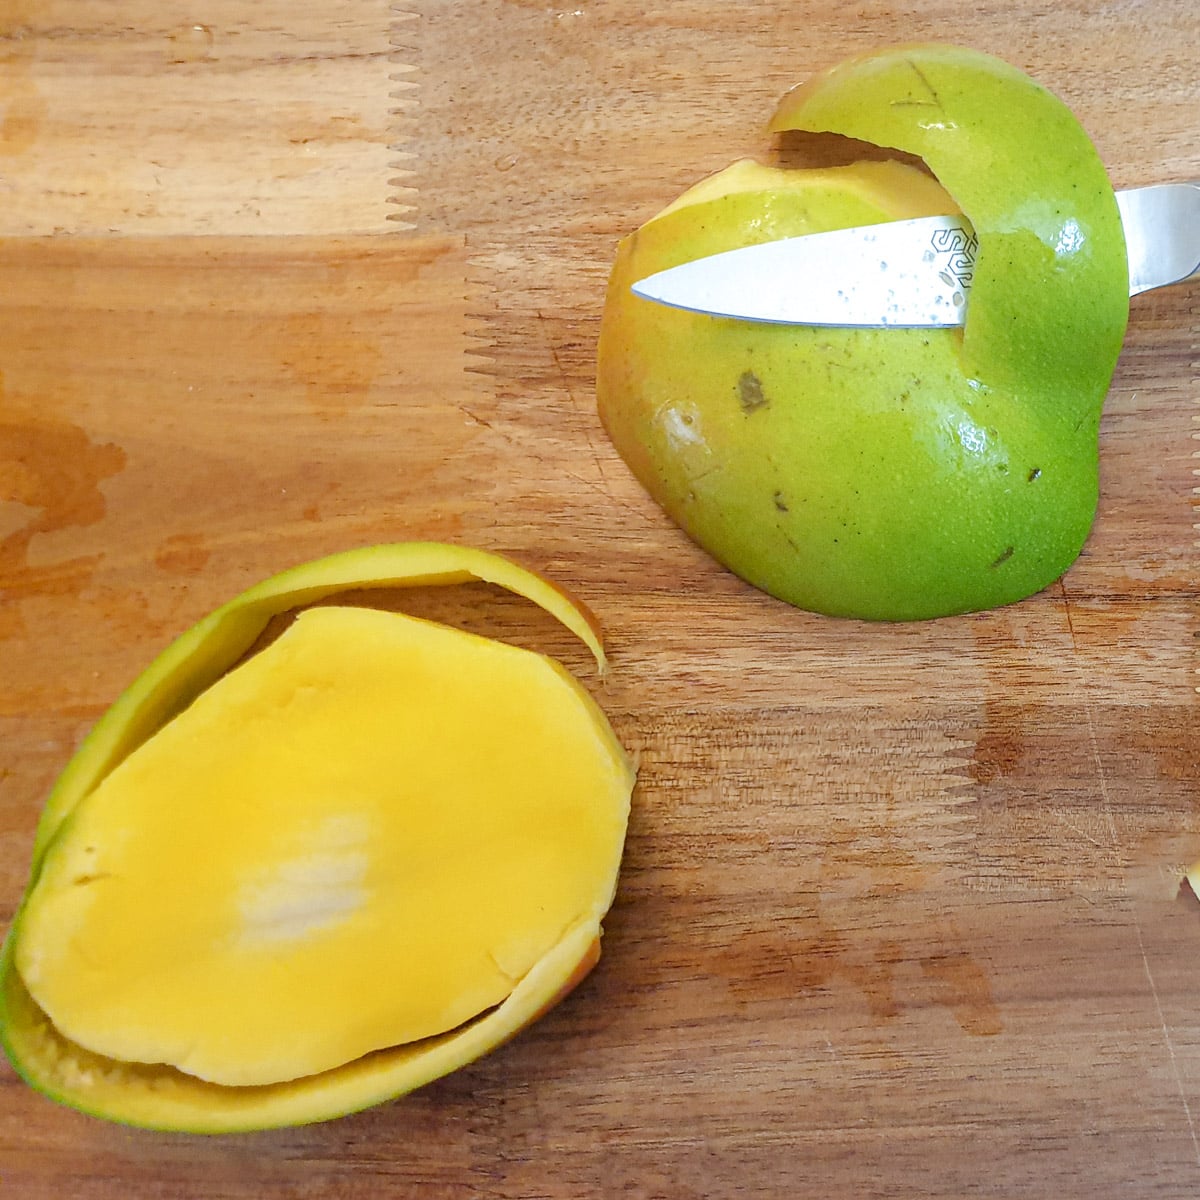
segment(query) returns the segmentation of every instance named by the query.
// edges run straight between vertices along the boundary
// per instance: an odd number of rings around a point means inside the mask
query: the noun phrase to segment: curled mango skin
[[[1107,390],[1128,319],[1128,267],[1123,231],[1113,189],[1096,149],[1070,109],[1040,84],[1003,60],[951,44],[920,43],[852,57],[786,93],[769,123],[771,131],[833,132],[919,156],[970,219],[980,241],[963,339],[963,374],[984,384],[1031,393],[1031,403],[1062,409],[1064,420],[1095,424],[1097,399]]]
[[[958,46],[917,45],[865,55],[833,68],[784,96],[770,128],[839,134],[920,156],[944,190],[932,195],[927,174],[898,161],[809,170],[734,166],[693,190],[621,242],[610,279],[597,354],[599,414],[617,450],[669,516],[722,564],[774,597],[817,613],[871,620],[919,620],[996,607],[1028,597],[1056,580],[1077,557],[1091,529],[1098,499],[1098,423],[1128,319],[1128,284],[1124,242],[1114,195],[1095,148],[1071,112],[1046,89],[1002,61]],[[849,329],[751,324],[667,309],[629,294],[635,280],[689,259],[775,238],[956,210],[964,211],[979,233],[979,256],[964,329]]]
[[[497,1006],[449,1032],[377,1051],[332,1070],[276,1084],[239,1087],[218,1086],[167,1067],[113,1060],[90,1052],[63,1037],[31,997],[15,964],[22,914],[19,910],[0,954],[0,1034],[11,1062],[30,1084],[55,1100],[100,1117],[144,1127],[206,1133],[259,1129],[328,1119],[400,1095],[472,1061],[519,1032],[575,986],[599,958],[601,902],[567,929]],[[298,567],[259,584],[219,609],[171,644],[103,716],[64,772],[48,801],[37,833],[30,889],[75,811],[114,768],[242,658],[273,617],[347,591],[483,580],[521,594],[549,612],[586,643],[602,670],[606,659],[595,618],[551,583],[504,558],[475,549],[434,543],[407,543],[353,550]],[[574,684],[615,772],[632,788],[633,770],[595,703]]]
[[[128,753],[232,666],[249,649],[273,617],[351,589],[454,584],[475,581],[497,584],[538,604],[579,637],[591,651],[602,673],[608,666],[595,617],[548,580],[500,556],[471,547],[433,542],[408,542],[365,547],[339,553],[282,572],[241,593],[175,640],[114,704],[92,730],[59,779],[46,804],[36,835],[33,854],[35,863],[76,803]]]

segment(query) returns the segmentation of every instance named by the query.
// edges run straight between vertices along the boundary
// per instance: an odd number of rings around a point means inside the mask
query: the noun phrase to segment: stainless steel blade
[[[745,247],[685,263],[634,283],[633,292],[646,299],[695,312],[750,321],[823,326],[899,327],[943,327],[963,324],[978,242],[970,225],[962,216],[937,216],[800,236]],[[1128,248],[1131,295],[1187,279],[1200,269],[1200,183],[1150,185],[1117,193]]]
[[[1128,253],[1131,296],[1156,288],[1183,281],[1200,273],[1200,182],[1154,185],[1117,192],[1117,202],[1121,212]]]

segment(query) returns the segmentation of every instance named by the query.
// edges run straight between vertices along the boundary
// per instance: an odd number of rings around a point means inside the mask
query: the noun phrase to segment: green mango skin
[[[1129,316],[1127,265],[1116,200],[1097,153],[1072,113],[1045,89],[998,59],[956,47],[915,45],[850,61],[785,96],[771,127],[834,132],[919,155],[974,224],[981,244],[965,330],[862,330],[750,324],[667,309],[630,295],[633,281],[683,261],[758,241],[917,215],[915,169],[892,163],[808,171],[767,171],[757,190],[707,185],[702,199],[672,207],[621,243],[610,280],[598,348],[597,387],[601,418],[613,442],[644,486],[687,533],[736,574],[780,599],[818,613],[875,620],[925,619],[1012,603],[1043,589],[1071,566],[1089,534],[1097,502],[1099,418]]]

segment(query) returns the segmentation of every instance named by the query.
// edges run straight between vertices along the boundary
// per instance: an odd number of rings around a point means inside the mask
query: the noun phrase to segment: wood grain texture
[[[1200,176],[1194,3],[934,4],[913,15],[881,2],[597,3],[561,8],[532,1],[306,4],[90,5],[78,0],[7,0],[0,10],[0,811],[0,917],[18,903],[41,799],[90,723],[168,639],[245,585],[289,564],[350,545],[410,537],[457,539],[511,554],[579,593],[605,623],[614,669],[598,683],[579,648],[522,604],[481,589],[394,597],[395,604],[542,646],[582,674],[641,763],[625,866],[600,966],[568,1001],[495,1055],[406,1099],[326,1126],[204,1140],[124,1130],[54,1107],[0,1068],[0,1195],[55,1199],[361,1197],[1194,1196],[1200,1188],[1200,903],[1178,885],[1184,864],[1200,856],[1195,461],[1200,371],[1200,301],[1193,286],[1139,297],[1102,424],[1102,499],[1092,539],[1061,583],[1010,609],[918,625],[876,626],[817,618],[769,600],[720,569],[662,517],[610,448],[594,415],[594,350],[614,242],[698,178],[741,155],[780,156],[761,128],[784,89],[849,52],[932,36],[1000,53],[1059,91],[1093,133],[1118,186]],[[152,142],[167,171],[156,182],[137,163]]]
[[[73,234],[335,234],[384,231],[402,207],[392,203],[397,156],[390,146],[391,119],[402,85],[387,42],[391,17],[386,0],[355,0],[332,7],[265,0],[249,5],[232,0],[127,0],[99,5],[88,0],[5,0],[0,9],[0,175],[0,235]]]

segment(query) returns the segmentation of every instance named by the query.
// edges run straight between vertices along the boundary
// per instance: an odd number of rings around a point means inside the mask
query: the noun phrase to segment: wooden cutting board
[[[1200,851],[1195,473],[1200,303],[1194,285],[1139,297],[1102,426],[1102,504],[1089,546],[1064,580],[1027,602],[995,612],[905,627],[827,620],[779,605],[719,569],[660,514],[607,443],[594,412],[594,345],[614,242],[696,179],[743,154],[770,155],[762,125],[785,88],[850,52],[931,37],[1001,53],[1061,93],[1092,132],[1118,186],[1200,177],[1194,0],[1092,5],[945,3],[914,17],[883,3],[580,0],[578,9],[525,0],[415,3],[203,0],[2,0],[0,28],[0,919],[9,920],[25,884],[35,823],[46,791],[91,723],[166,641],[251,582],[308,557],[377,541],[435,537],[508,553],[572,588],[605,622],[614,670],[600,684],[579,651],[494,594],[407,598],[421,610],[545,643],[585,676],[641,766],[624,870],[599,969],[568,1001],[504,1049],[402,1101],[310,1129],[205,1139],[125,1130],[55,1107],[0,1067],[0,1195],[25,1198],[425,1197],[1196,1196],[1200,1183],[1200,905],[1179,880]]]

